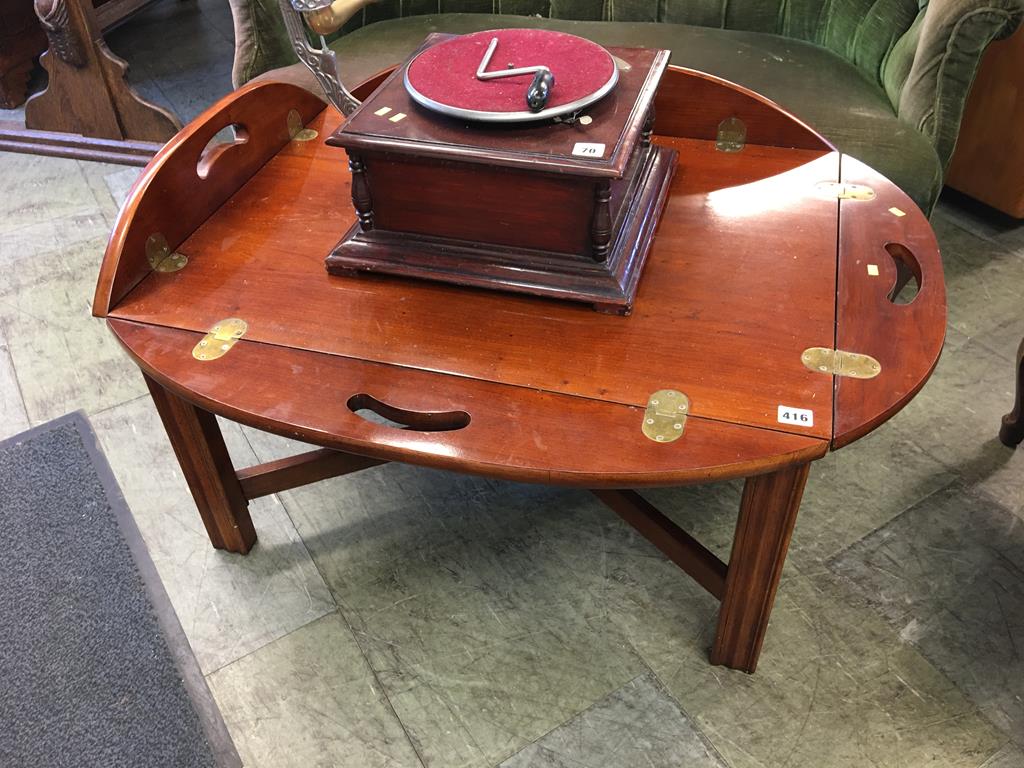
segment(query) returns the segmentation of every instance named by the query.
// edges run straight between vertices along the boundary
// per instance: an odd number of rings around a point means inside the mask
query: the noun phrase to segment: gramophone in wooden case
[[[363,103],[354,107],[346,121],[326,142],[346,150],[352,177],[352,202],[358,219],[325,260],[330,274],[382,273],[587,302],[603,312],[629,313],[676,163],[676,151],[652,144],[654,95],[670,54],[663,50],[615,48],[609,50],[576,36],[540,29],[505,29],[459,36],[434,34]]]

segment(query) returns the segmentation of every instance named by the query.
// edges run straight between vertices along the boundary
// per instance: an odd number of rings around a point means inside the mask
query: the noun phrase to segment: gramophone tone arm
[[[374,0],[283,0],[279,0],[286,29],[297,57],[314,75],[331,104],[346,116],[352,113],[361,103],[342,84],[338,70],[336,55],[329,47],[322,36],[337,30],[353,15]],[[309,42],[302,18],[320,36],[321,48],[314,48]]]

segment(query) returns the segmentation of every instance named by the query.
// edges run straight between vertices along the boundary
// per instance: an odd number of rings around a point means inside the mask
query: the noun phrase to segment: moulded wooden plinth
[[[667,197],[678,154],[674,149],[652,146],[638,151],[637,168],[630,177],[613,183],[622,186],[622,191],[612,189],[612,196],[620,198],[608,256],[601,262],[586,253],[570,253],[519,247],[376,228],[366,230],[358,220],[326,259],[327,271],[334,275],[351,275],[361,272],[376,272],[592,303],[597,310],[617,314],[629,314],[637,291],[640,275]]]

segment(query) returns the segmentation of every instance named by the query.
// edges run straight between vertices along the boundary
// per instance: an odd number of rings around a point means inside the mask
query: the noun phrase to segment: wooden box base
[[[629,314],[637,289],[639,278],[667,197],[677,158],[676,151],[651,145],[638,154],[636,171],[616,184],[623,184],[622,203],[617,208],[608,255],[602,262],[588,255],[532,249],[384,229],[379,227],[366,228],[357,221],[326,259],[327,271],[334,275],[353,275],[362,272],[383,273],[590,303],[599,311],[617,314]],[[618,190],[612,189],[612,197],[618,197]]]

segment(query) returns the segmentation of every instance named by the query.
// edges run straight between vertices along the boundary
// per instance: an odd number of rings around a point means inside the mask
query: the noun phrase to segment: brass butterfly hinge
[[[247,323],[243,320],[236,318],[228,318],[215,324],[205,336],[196,344],[191,353],[196,360],[206,361],[218,359],[228,352],[247,330]]]
[[[654,441],[667,443],[678,439],[683,433],[690,405],[688,397],[683,393],[673,390],[659,390],[650,395],[643,419],[642,430],[645,436]]]
[[[288,132],[290,139],[302,142],[313,140],[318,137],[318,132],[313,129],[304,127],[301,117],[297,111],[293,109],[288,112],[287,119]]]
[[[155,271],[166,273],[175,272],[183,268],[188,262],[187,256],[178,252],[172,252],[166,239],[162,233],[157,232],[149,236],[145,245],[147,261]]]
[[[817,372],[860,379],[871,379],[878,375],[882,369],[880,363],[874,358],[868,355],[822,347],[813,347],[807,349],[802,353],[801,360],[808,369]]]
[[[829,198],[834,198],[842,200],[869,201],[874,199],[876,195],[873,189],[865,185],[858,184],[842,183],[827,181],[823,181],[815,185],[816,190],[824,197]]]
[[[746,141],[746,126],[739,118],[732,116],[721,121],[718,126],[716,138],[716,149],[721,152],[734,153],[742,151]]]

